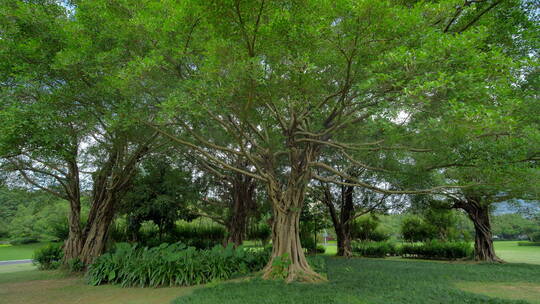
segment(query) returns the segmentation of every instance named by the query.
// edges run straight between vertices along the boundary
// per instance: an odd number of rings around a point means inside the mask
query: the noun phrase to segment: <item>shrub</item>
[[[320,254],[324,254],[326,251],[326,247],[322,245],[317,245],[316,249],[316,253]]]
[[[312,254],[317,252],[317,244],[316,239],[312,236],[308,234],[304,233],[301,233],[300,237],[301,239],[301,245],[303,249],[307,251],[307,253],[311,253]]]
[[[536,232],[531,233],[529,237],[532,242],[540,242],[540,231],[536,231]]]
[[[518,246],[540,246],[540,242],[518,242]]]
[[[23,237],[19,238],[15,238],[10,240],[10,244],[15,245],[19,245],[35,243],[39,242],[38,238],[36,237]]]
[[[164,244],[153,248],[141,247],[124,243],[118,243],[113,252],[107,253],[99,257],[94,264],[90,265],[87,273],[89,284],[98,285],[105,283],[118,284],[124,287],[136,286],[145,287],[170,286],[174,285],[187,286],[206,283],[211,281],[228,279],[236,275],[246,274],[261,269],[266,263],[270,253],[268,249],[246,249],[241,246],[235,249],[232,245],[225,248],[221,246],[206,250],[198,250],[180,243],[170,244]]]
[[[469,257],[473,254],[473,249],[471,244],[467,242],[443,242],[434,240],[419,244],[403,244],[400,250],[402,256],[407,257],[411,257],[435,259],[459,259]]]
[[[85,269],[85,265],[79,258],[75,258],[70,260],[69,259],[68,264],[69,270],[72,272],[81,272]]]
[[[419,217],[415,216],[411,216],[404,219],[401,225],[401,232],[404,240],[411,242],[419,242],[429,240],[435,238],[437,232],[435,231]]]
[[[352,242],[352,251],[357,254],[361,256],[368,257],[385,257],[389,255],[396,255],[396,249],[395,245],[389,242],[378,242],[368,241],[366,242]]]
[[[382,229],[380,226],[380,220],[374,215],[369,214],[360,217],[353,222],[351,226],[351,233],[353,239],[358,239],[364,241],[374,241],[379,242],[388,240],[390,238],[390,234]]]
[[[52,243],[36,250],[35,251],[33,257],[33,263],[38,266],[39,269],[43,270],[56,269],[61,265],[61,261],[63,257],[62,245],[57,243],[55,244]]]
[[[260,241],[264,245],[268,244],[271,237],[271,231],[270,227],[266,224],[262,223],[264,224],[255,225],[248,230],[248,233],[247,238],[251,240],[256,240]]]

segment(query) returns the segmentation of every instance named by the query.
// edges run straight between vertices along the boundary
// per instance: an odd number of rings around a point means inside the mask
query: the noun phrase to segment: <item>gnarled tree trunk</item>
[[[322,276],[312,270],[306,259],[300,240],[300,233],[299,220],[304,201],[305,185],[301,180],[297,180],[292,184],[288,185],[290,188],[282,192],[276,183],[269,183],[268,188],[268,193],[273,206],[272,239],[272,254],[268,263],[263,270],[263,278],[268,279],[283,278],[288,282],[296,281],[307,282],[316,282],[325,280]]]
[[[80,220],[80,201],[79,200],[75,201],[70,201],[70,209],[68,217],[69,233],[67,240],[64,243],[63,251],[64,255],[63,261],[66,263],[71,260],[79,258],[82,249],[83,243],[83,237]]]
[[[109,229],[114,216],[114,198],[108,195],[101,200],[92,202],[92,206],[89,217],[84,233],[84,243],[82,248],[80,257],[82,262],[86,265],[90,264],[100,255],[105,251]]]
[[[480,199],[467,197],[466,201],[460,202],[457,206],[465,211],[473,223],[475,228],[475,241],[474,256],[475,260],[486,262],[504,262],[499,258],[498,258],[495,252],[493,244],[490,220],[489,215],[489,209],[487,205],[481,203]]]

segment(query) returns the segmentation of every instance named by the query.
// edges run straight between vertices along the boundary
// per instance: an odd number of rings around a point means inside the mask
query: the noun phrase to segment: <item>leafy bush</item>
[[[52,243],[36,250],[35,251],[33,257],[33,263],[38,266],[39,269],[43,270],[56,269],[61,265],[61,261],[63,257],[62,245],[58,243]]]
[[[15,245],[19,245],[35,243],[39,242],[38,238],[36,237],[23,237],[19,238],[15,238],[10,240],[10,244]]]
[[[540,242],[518,242],[518,246],[540,246]]]
[[[379,242],[367,241],[365,242],[352,242],[352,251],[357,254],[361,256],[368,257],[385,257],[389,255],[396,255],[396,248],[394,244],[389,242]]]
[[[85,265],[79,258],[75,258],[70,260],[69,259],[68,264],[69,270],[72,272],[81,272],[85,269]]]
[[[262,223],[264,224],[255,225],[248,230],[247,238],[251,240],[256,240],[260,241],[264,245],[268,244],[271,237],[271,231],[270,227],[266,224]]]
[[[419,244],[403,244],[400,250],[402,256],[407,257],[427,258],[434,259],[457,259],[469,257],[473,254],[473,249],[470,243],[466,242],[443,242],[434,240]]]
[[[368,214],[360,217],[354,221],[351,227],[351,232],[353,239],[358,239],[364,241],[374,241],[379,242],[388,240],[390,238],[390,234],[382,229],[380,226],[380,219],[372,214]]]
[[[317,244],[316,240],[312,235],[303,233],[300,235],[301,241],[301,247],[309,253],[316,253],[317,251]]]
[[[540,231],[536,231],[538,232],[534,232],[529,235],[531,236],[529,236],[532,242],[540,242]]]
[[[326,247],[322,245],[317,245],[316,249],[316,253],[320,254],[324,254],[326,251]]]
[[[404,219],[401,226],[401,232],[404,240],[411,242],[420,242],[432,239],[434,239],[436,232],[427,224],[419,217],[415,216],[411,216]]]
[[[136,286],[145,287],[170,286],[174,285],[187,286],[206,283],[211,281],[228,279],[236,275],[246,274],[261,269],[267,262],[269,255],[269,250],[237,248],[217,246],[207,250],[198,250],[193,247],[188,247],[182,243],[164,244],[154,248],[140,247],[124,243],[117,243],[114,252],[107,253],[99,257],[94,264],[90,265],[87,274],[89,283],[94,286],[106,283],[118,284],[124,287]]]
[[[170,244],[180,242],[188,246],[195,247],[199,249],[209,249],[222,243],[226,235],[226,231],[223,226],[213,225],[202,225],[194,223],[185,223],[176,225],[168,231],[160,236],[158,226],[151,222],[144,222],[138,231],[137,236],[137,242],[142,245],[148,247],[156,247],[164,243]],[[120,222],[115,225],[114,230],[111,234],[116,242],[124,242],[128,240],[124,223]]]

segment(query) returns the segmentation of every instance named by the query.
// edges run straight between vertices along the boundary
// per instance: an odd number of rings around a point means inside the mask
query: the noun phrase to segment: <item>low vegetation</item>
[[[466,242],[443,242],[434,240],[422,243],[414,244],[403,244],[399,250],[401,255],[405,257],[444,259],[462,259],[472,257],[473,249],[470,243]]]
[[[102,255],[89,268],[87,275],[90,285],[98,285],[107,283],[120,285],[126,287],[188,286],[207,283],[217,280],[226,280],[238,275],[244,275],[262,269],[268,259],[269,254],[268,250],[227,247],[218,246],[207,250],[199,250],[180,243],[172,244],[163,244],[157,247],[149,248],[123,243],[119,243],[112,252]]]

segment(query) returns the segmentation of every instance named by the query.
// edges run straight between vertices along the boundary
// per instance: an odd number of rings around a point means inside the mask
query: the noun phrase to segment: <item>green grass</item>
[[[35,243],[22,245],[4,246],[0,246],[0,261],[10,260],[14,260],[31,259],[33,255],[34,250],[38,248],[42,247],[48,243],[43,242],[41,243]]]
[[[540,264],[540,246],[518,246],[518,242],[514,241],[498,241],[494,243],[496,252],[498,256],[507,262],[512,263],[521,263]]]
[[[351,259],[327,258],[328,282],[317,284],[286,284],[278,282],[271,282],[255,279],[249,281],[224,283],[215,286],[197,290],[191,295],[178,298],[174,303],[181,304],[239,303],[243,303],[280,304],[298,304],[333,303],[338,304],[374,303],[527,303],[539,303],[536,299],[540,299],[540,266],[521,264],[465,264],[417,261],[372,259],[355,258]],[[517,286],[519,291],[514,293],[509,290],[489,296],[484,292],[496,284]],[[520,301],[519,299],[532,300],[531,302]],[[527,290],[528,294],[523,294],[523,290]]]

